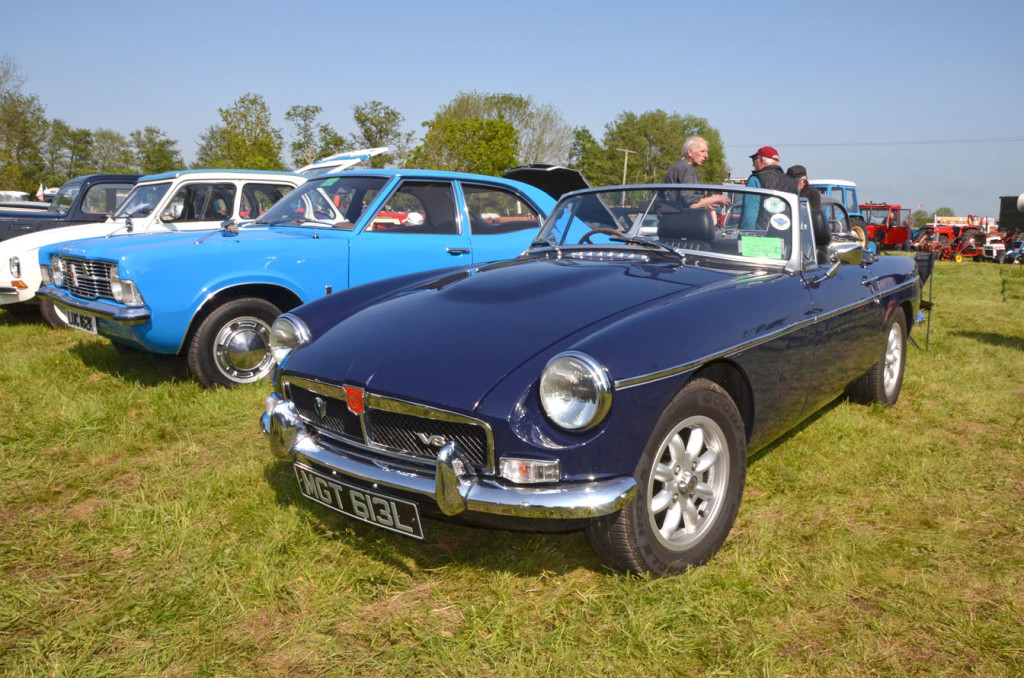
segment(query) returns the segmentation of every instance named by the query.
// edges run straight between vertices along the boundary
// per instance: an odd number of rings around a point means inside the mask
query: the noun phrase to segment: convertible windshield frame
[[[808,208],[796,194],[738,185],[680,184],[642,184],[582,189],[563,196],[544,224],[535,240],[535,246],[547,246],[558,250],[580,248],[633,248],[641,246],[640,238],[685,253],[687,262],[695,261],[720,262],[724,265],[741,265],[797,272],[807,265],[807,249],[813,254],[814,247]],[[724,196],[723,204],[714,209],[690,207],[696,196]]]

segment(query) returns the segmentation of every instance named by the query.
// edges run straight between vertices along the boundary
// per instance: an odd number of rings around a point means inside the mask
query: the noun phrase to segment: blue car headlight
[[[540,398],[543,409],[550,420],[560,428],[570,431],[582,431],[593,427],[602,421],[610,408],[612,396],[611,382],[606,370],[594,359],[583,353],[572,351],[557,355],[546,364],[540,380]]]
[[[311,336],[309,329],[301,319],[293,315],[287,313],[279,316],[274,322],[271,328],[269,343],[272,355],[277,364],[281,365],[283,360],[296,349],[309,343]]]
[[[111,295],[115,300],[128,306],[142,306],[145,302],[135,283],[130,280],[120,278],[116,266],[110,270],[109,280]]]
[[[63,287],[64,283],[63,268],[59,255],[55,254],[51,254],[49,258],[49,279],[55,287]]]

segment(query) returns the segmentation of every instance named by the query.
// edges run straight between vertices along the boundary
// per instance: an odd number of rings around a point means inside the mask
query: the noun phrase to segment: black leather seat
[[[687,248],[693,249],[710,250],[712,242],[715,238],[715,232],[713,216],[710,210],[699,208],[682,208],[677,211],[667,211],[660,214],[657,233],[659,240]]]

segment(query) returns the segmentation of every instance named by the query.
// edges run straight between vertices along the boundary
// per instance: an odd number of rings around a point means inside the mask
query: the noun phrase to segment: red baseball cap
[[[779,153],[774,147],[768,146],[764,146],[759,149],[749,157],[752,158],[759,156],[779,161]]]

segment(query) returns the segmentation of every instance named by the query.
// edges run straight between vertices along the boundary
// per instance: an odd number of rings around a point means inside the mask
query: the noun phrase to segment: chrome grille
[[[325,395],[320,395],[310,390],[298,386],[291,383],[288,396],[292,401],[302,418],[318,427],[329,431],[345,438],[363,440],[362,428],[358,416],[350,411],[345,400]],[[322,402],[323,417],[318,410],[317,398]]]
[[[95,299],[101,297],[112,298],[110,283],[110,274],[115,265],[110,263],[70,258],[62,258],[65,285],[69,291],[77,296],[90,299]]]
[[[364,395],[364,409],[361,416],[349,410],[345,388],[301,378],[284,376],[281,380],[285,395],[293,403],[301,418],[321,434],[337,440],[358,444],[378,454],[399,456],[424,461],[435,461],[441,447],[448,442],[456,442],[478,470],[492,470],[490,431],[483,423],[460,415],[370,394]]]
[[[485,431],[478,425],[444,421],[381,410],[367,411],[367,435],[371,443],[435,459],[441,446],[431,441],[454,441],[466,452],[474,466],[479,468],[485,466],[487,458],[487,440]]]

